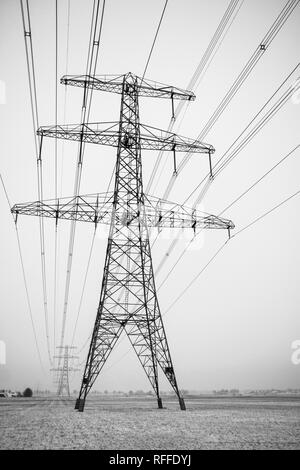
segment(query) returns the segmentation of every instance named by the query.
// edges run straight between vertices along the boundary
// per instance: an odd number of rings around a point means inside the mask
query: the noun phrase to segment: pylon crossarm
[[[113,198],[113,193],[100,193],[100,194],[57,199],[44,201],[38,201],[27,203],[15,204],[10,211],[17,216],[20,215],[28,215],[60,219],[72,220],[97,223],[101,222],[106,224],[110,224]]]
[[[140,78],[129,73],[125,75],[106,75],[92,76],[88,75],[64,76],[61,79],[61,83],[67,85],[80,87],[121,94],[123,89],[124,77],[132,76],[135,80],[139,96],[145,97],[166,98],[193,101],[195,100],[195,96],[193,92],[174,87],[150,80]]]
[[[64,125],[40,127],[37,131],[38,136],[57,138],[74,141],[84,142],[118,147],[120,134],[118,122],[100,122],[98,123]],[[158,150],[182,152],[199,153],[212,154],[214,150],[213,146],[199,141],[177,135],[167,131],[146,125],[140,124],[140,128],[139,143],[142,150]],[[136,134],[125,133],[121,136],[123,145],[129,149],[134,149],[137,144],[136,139]]]
[[[146,149],[170,151],[182,152],[201,153],[214,153],[215,149],[212,145],[178,135],[152,126],[145,125],[141,123],[140,125],[141,133],[140,133],[142,144],[141,148]]]
[[[113,192],[105,193],[44,201],[38,201],[30,203],[17,204],[12,207],[12,213],[19,215],[29,215],[59,219],[72,220],[104,224],[109,225],[113,218],[117,226],[137,227],[142,219],[145,211],[146,222],[148,226],[166,228],[191,228],[195,231],[201,229],[233,229],[235,224],[230,220],[209,214],[178,204],[151,196],[144,195],[144,204],[140,209],[140,218],[137,214],[133,214],[124,207],[124,212],[119,211],[115,213],[113,210]]]
[[[45,137],[49,137],[58,138],[66,140],[80,141],[112,146],[117,146],[119,133],[119,127],[118,122],[98,122],[100,123],[82,124],[74,124],[51,126],[42,126],[37,131],[37,135]]]
[[[145,195],[145,208],[147,216],[147,220],[148,226],[152,226],[174,228],[191,228],[195,231],[202,229],[233,229],[235,226],[231,220],[220,217],[178,204],[165,200],[151,196]]]

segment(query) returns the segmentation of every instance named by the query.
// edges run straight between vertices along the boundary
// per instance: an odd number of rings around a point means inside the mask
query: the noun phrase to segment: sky
[[[300,225],[297,215],[300,199],[295,197],[229,242],[181,299],[168,309],[178,295],[206,264],[226,239],[227,231],[207,231],[201,237],[201,242],[192,244],[159,291],[159,300],[179,387],[188,390],[288,388],[300,388],[300,366],[292,363],[292,342],[300,339],[299,241]],[[54,389],[47,355],[43,301],[38,220],[34,217],[19,217],[18,225],[32,311],[42,357],[43,369],[38,360],[26,298],[14,225],[3,190],[0,194],[1,227],[0,238],[0,340],[6,347],[6,364],[0,364],[0,388],[22,389],[26,386]],[[17,0],[0,0],[0,74],[1,92],[0,115],[1,136],[0,169],[11,203],[37,200],[37,176],[25,50],[20,5]],[[196,100],[188,105],[184,117],[175,124],[175,131],[187,137],[196,138],[286,3],[280,0],[245,0],[201,81],[194,89]],[[184,89],[193,75],[228,5],[229,0],[171,0],[168,4],[145,77]],[[299,61],[299,31],[300,10],[298,5],[268,49],[205,138],[215,149],[214,162],[222,155]],[[299,100],[291,98],[214,181],[202,202],[202,210],[217,215],[238,196],[299,143]],[[96,74],[121,74],[129,72],[142,76],[164,4],[163,0],[107,0]],[[55,121],[55,1],[29,0],[36,75],[39,125],[52,125]],[[223,215],[234,221],[237,231],[299,189],[299,150]],[[70,0],[69,47],[67,51],[68,23],[68,0],[58,0],[58,76],[85,73],[93,1]],[[47,290],[52,354],[57,354],[58,335],[61,330],[70,222],[59,222],[58,292],[56,309],[54,305],[54,220],[45,220]],[[128,341],[125,337],[113,351],[94,387],[98,390],[150,390],[150,385]],[[87,347],[81,351],[92,329],[99,299],[107,233],[98,230],[74,342],[81,364],[86,359]],[[66,342],[70,344],[78,311],[93,232],[93,225],[77,223],[66,330]],[[85,151],[81,193],[86,194],[106,191],[116,158],[116,149],[88,144]],[[182,203],[208,170],[207,158],[195,153],[179,177],[168,199]],[[58,141],[59,196],[72,196],[77,150],[77,143]],[[156,278],[158,289],[191,237],[190,232],[181,238],[173,251],[168,256],[169,232],[160,235],[152,253],[155,268],[166,259]],[[58,84],[58,123],[80,123],[82,89]],[[166,100],[140,98],[141,122],[163,129],[168,128],[172,104]],[[119,120],[120,96],[108,93],[94,93],[90,122]],[[44,198],[54,198],[54,139],[48,139],[43,146]],[[172,155],[165,153],[161,174],[152,187],[153,195],[161,198],[172,174]],[[142,153],[145,188],[157,156],[155,152]],[[82,372],[72,374],[71,389],[79,389]],[[162,390],[171,388],[161,376]],[[298,77],[296,73],[288,82],[291,87]]]

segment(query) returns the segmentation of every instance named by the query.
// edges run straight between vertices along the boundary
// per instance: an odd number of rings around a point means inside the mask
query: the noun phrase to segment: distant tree
[[[26,388],[23,393],[23,397],[32,397],[33,393],[31,389],[30,388]]]

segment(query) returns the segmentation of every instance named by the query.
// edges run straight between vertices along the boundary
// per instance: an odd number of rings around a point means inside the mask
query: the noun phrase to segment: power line
[[[54,285],[53,308],[53,340],[54,350],[55,352],[56,338],[56,314],[57,292],[57,268],[58,246],[58,239],[57,222],[55,225],[54,258]],[[57,126],[58,120],[58,4],[57,0],[55,0],[55,126]],[[55,138],[55,196],[56,202],[58,199],[58,171],[57,138]]]
[[[260,42],[260,43],[250,58],[245,66],[236,79],[217,108],[204,127],[197,138],[201,140],[206,137],[207,134],[233,98],[253,69],[277,35],[299,2],[299,0],[289,0],[284,7],[266,34]]]
[[[67,28],[66,49],[66,62],[65,75],[68,75],[69,57],[69,47],[70,25],[70,0],[68,0],[67,13]],[[64,142],[63,140],[62,147],[62,155],[61,172],[61,176],[60,189],[61,197],[63,196],[62,192],[63,182],[64,159]],[[64,125],[66,122],[66,114],[67,96],[67,92],[68,88],[66,84],[65,86],[64,93],[64,104],[63,121]]]
[[[168,2],[168,0],[165,0],[165,3],[163,9],[155,35],[146,63],[142,77],[142,81],[144,79],[152,54],[156,41],[160,28],[165,12]]]
[[[200,77],[203,77],[218,50],[222,44],[230,27],[239,11],[244,1],[232,0],[229,4],[204,54],[201,59],[199,64],[186,88],[189,90],[193,90],[198,80],[198,87]],[[152,185],[164,153],[164,151],[160,151],[157,158],[145,192],[149,192]],[[171,118],[168,129],[168,132],[172,130],[175,124],[175,120],[179,115],[183,108],[183,101],[180,101],[176,108],[174,118]],[[160,270],[168,258],[169,252],[173,251],[179,240],[177,239],[173,241],[157,269],[156,273]],[[166,159],[159,176],[155,187],[156,187],[163,173],[167,160]],[[154,246],[158,238],[159,232],[152,245]],[[165,192],[165,198],[169,194]],[[175,179],[175,175],[171,178]]]
[[[284,7],[265,35],[256,49],[240,73],[236,78],[226,94],[196,139],[202,141],[210,131],[219,118],[223,113],[252,71],[266,51],[298,4],[300,0],[288,0]],[[170,179],[164,194],[162,198],[167,198],[171,191],[175,183],[177,176],[181,172],[188,162],[192,152],[187,152],[184,156],[180,164],[178,165],[176,175],[173,175]]]
[[[300,194],[300,189],[293,194],[272,208],[258,217],[234,234],[233,234],[231,238],[233,238],[235,237],[261,220],[265,217],[270,214],[283,205],[295,197]]]
[[[89,335],[86,340],[83,344],[81,348],[79,349],[78,354],[80,354],[89,343],[90,340],[92,335],[93,329],[93,327]]]
[[[266,172],[249,187],[244,191],[232,202],[221,211],[218,215],[218,217],[220,216],[230,208],[247,194],[254,188],[265,178],[273,171],[277,168],[291,156],[300,146],[299,144],[294,148]],[[190,246],[194,241],[196,236],[199,236],[199,234],[202,230],[190,240],[187,246],[186,246],[168,272],[164,279],[159,286],[158,291],[163,286],[174,270],[187,251]],[[233,238],[233,234],[232,236],[231,238]]]
[[[235,80],[209,120],[200,133],[198,139],[203,139],[207,134],[233,98],[260,59],[264,54],[283,26],[299,2],[299,0],[288,0],[288,1],[268,31],[261,41],[259,45],[254,52],[243,69]]]
[[[257,185],[266,177],[279,166],[285,161],[292,155],[293,155],[296,150],[300,148],[300,144],[299,144],[295,147],[264,174],[242,193],[220,212],[219,216],[221,215],[234,205],[237,202],[247,194]]]
[[[103,0],[102,4],[101,17],[99,26],[100,0],[96,3],[94,0],[90,33],[88,57],[87,64],[87,75],[95,75],[98,57],[99,48],[102,30],[105,6],[105,0]],[[76,222],[74,219],[71,223],[70,232],[68,254],[64,301],[62,325],[60,344],[62,347],[64,340],[69,295],[71,274],[75,235]],[[79,144],[77,164],[74,188],[74,196],[77,197],[79,193],[82,171],[83,158],[85,146],[82,138]],[[81,122],[84,124],[88,119],[90,115],[92,91],[85,87],[84,91],[81,116]],[[87,107],[88,100],[89,102]]]
[[[299,67],[300,63],[298,63],[279,86],[271,96],[264,104],[234,141],[219,159],[213,167],[213,179],[210,178],[210,173],[208,173],[184,201],[185,204],[195,193],[206,180],[206,184],[197,198],[194,204],[195,207],[202,199],[209,187],[221,171],[223,171],[226,167],[244,148],[255,136],[281,108],[287,101],[290,97],[300,86],[300,83],[294,88],[290,87],[282,94],[256,125],[248,133],[240,143],[240,139],[255,121],[257,118],[266,108],[271,102],[276,95],[287,82]],[[234,147],[238,143],[235,149]]]
[[[189,84],[189,88],[197,89],[200,83],[203,78],[206,71],[210,64],[223,42],[232,24],[244,2],[244,0],[231,0],[208,46]]]
[[[70,0],[68,0],[67,11],[67,24],[66,47],[66,58],[65,75],[69,74],[68,73],[69,59],[69,48],[70,26]],[[64,151],[65,149],[64,144],[65,142],[63,140],[62,149],[61,164],[60,187],[60,192],[62,198],[63,196],[63,184],[64,162]],[[67,97],[67,92],[68,88],[69,87],[65,86],[64,93],[64,102],[63,121],[65,125],[66,119]],[[56,285],[60,286],[59,285],[59,272],[57,272],[57,276]],[[58,245],[57,249],[59,253],[60,252],[59,245],[60,240],[58,237]],[[57,232],[57,223],[55,228]],[[55,303],[55,309],[56,307],[56,301]]]
[[[57,0],[55,0],[55,126],[57,126],[58,118],[58,4]],[[58,174],[58,170],[57,163],[58,165],[57,156],[57,138],[55,138],[55,198],[56,200],[58,196],[57,179]]]
[[[186,88],[189,90],[193,90],[195,86],[201,76],[203,78],[205,73],[218,50],[222,44],[231,25],[239,11],[244,1],[232,0],[229,4],[212,38],[193,75]],[[152,185],[162,159],[164,151],[160,151],[151,174],[146,190],[146,192],[149,192]],[[164,257],[161,261],[156,271],[157,274],[168,258],[169,254],[175,248],[178,243],[178,239],[175,239],[169,247]],[[183,108],[184,101],[180,101],[176,108],[174,118],[171,118],[168,129],[170,132],[173,128],[176,120]],[[164,170],[167,160],[165,161],[156,184],[157,185]],[[158,238],[159,232],[152,245],[154,246]],[[167,193],[166,191],[164,196],[167,197],[170,191]],[[171,179],[175,180],[176,176],[174,175]]]
[[[299,190],[293,194],[260,216],[256,218],[237,232],[231,236],[231,239],[227,239],[225,243],[222,244],[208,262],[190,282],[176,298],[170,305],[165,312],[165,314],[171,310],[174,306],[185,294],[207,268],[215,259],[218,255],[226,246],[229,240],[231,240],[246,230],[251,227],[259,221],[279,208],[289,201],[293,198],[300,194],[300,190]]]
[[[285,156],[275,165],[256,181],[245,191],[239,196],[218,215],[221,215],[229,208],[238,201],[259,183],[289,157],[299,148],[299,144]],[[298,64],[292,71],[263,107],[255,117],[246,128],[246,130],[258,115],[267,105],[279,90],[287,81],[296,70],[300,64]],[[160,284],[159,288],[161,288],[183,256],[194,239],[192,239],[187,247],[183,251],[178,258],[170,270],[161,284]],[[290,94],[295,91],[290,88],[287,93],[284,94],[284,100],[279,100],[280,105],[284,104],[290,95]],[[246,131],[244,130],[240,136],[236,139],[234,143],[238,140],[241,135]],[[174,242],[170,245],[173,249]],[[161,265],[166,259],[166,258],[162,260]],[[270,110],[277,109],[278,108],[274,107]],[[230,146],[231,149],[234,144]],[[221,161],[223,157],[222,158],[218,161]],[[224,155],[227,153],[226,151]]]
[[[90,266],[95,239],[96,233],[96,227],[95,227],[89,252],[88,262],[87,265],[84,278],[83,286],[80,299],[77,315],[74,328],[72,337],[71,346],[73,346],[79,317],[81,310],[84,295],[87,279]]]
[[[160,262],[158,266],[155,271],[155,274],[158,274],[161,269],[169,256],[170,256],[172,252],[175,248],[178,242],[179,238],[179,237],[172,241],[169,247],[164,256]],[[152,245],[153,246],[157,239],[157,236]],[[183,231],[184,230],[181,230],[181,234]]]
[[[32,328],[33,332],[36,349],[38,356],[39,362],[43,371],[45,372],[44,366],[41,357],[41,355],[38,343],[36,330],[33,318],[33,316],[27,281],[23,257],[20,240],[19,233],[16,221],[14,219],[14,226],[15,228],[18,247],[20,263],[21,264],[22,274],[26,295],[27,304]],[[11,205],[9,197],[3,179],[2,174],[0,174],[0,178],[7,202],[10,210],[12,206]]]
[[[20,0],[21,12],[24,35],[25,48],[29,86],[31,107],[35,147],[37,164],[38,196],[38,200],[43,200],[43,177],[41,153],[41,142],[37,136],[35,131],[39,128],[38,110],[37,99],[36,80],[34,60],[31,25],[29,5],[28,0],[26,0],[24,8],[23,0]],[[47,346],[48,356],[51,364],[52,360],[50,350],[50,340],[48,318],[47,286],[46,275],[46,259],[45,248],[44,225],[44,221],[41,217],[39,221],[40,243],[41,266],[42,278],[43,300]]]
[[[165,311],[166,315],[173,307],[184,295],[190,288],[199,277],[207,268],[224,248],[228,242],[229,240],[228,238],[218,249],[215,253],[209,260],[206,264],[200,271],[176,298]]]
[[[220,163],[240,138],[271,101],[278,92],[286,83],[299,66],[299,63],[289,74],[263,106],[262,106],[258,112],[246,127],[235,140],[214,166],[213,168],[214,172],[214,179],[210,180],[210,173],[208,173],[184,201],[184,205],[200,187],[206,179],[207,180],[206,184],[192,207],[195,207],[199,203],[207,191],[217,175],[225,168],[254,137],[280,109],[288,100],[291,94],[295,92],[295,88],[289,87],[289,88],[270,109],[266,114],[237,147],[227,158],[221,167],[217,167]],[[170,250],[173,250],[178,242],[178,239],[171,243],[166,253],[159,266],[160,269],[166,261]],[[177,260],[175,264],[167,275],[163,283],[165,282],[179,261]],[[298,83],[296,90],[300,87]],[[180,260],[183,255],[180,255]],[[255,186],[259,182],[256,182]],[[186,252],[187,246],[184,252]]]
[[[186,88],[187,89],[193,91],[195,86],[199,86],[200,81],[204,76],[213,58],[219,49],[223,42],[231,25],[240,9],[244,0],[231,0],[213,36],[196,69]],[[146,192],[149,193],[159,167],[161,163],[164,151],[160,151],[157,158],[148,182]],[[168,128],[168,132],[172,131],[176,121],[183,108],[185,101],[180,101],[177,105],[174,113],[174,117],[171,118]],[[158,179],[157,184],[165,167],[163,167]],[[190,103],[187,101],[186,110]]]
[[[93,37],[93,41],[91,53],[91,57],[88,75],[96,76],[96,71],[98,59],[100,42],[102,33],[105,8],[105,0],[103,0],[101,13],[100,24],[99,21],[99,17],[100,1],[98,0],[97,4],[96,19]],[[84,122],[88,121],[90,113],[92,97],[93,93],[93,89],[86,89],[87,92],[86,97],[89,97],[89,101],[87,117],[83,119]]]
[[[66,323],[67,313],[69,294],[71,274],[73,251],[74,247],[75,235],[76,221],[71,221],[68,252],[65,286],[64,299],[62,320],[62,324],[60,342],[60,347],[62,347],[64,342],[65,329]],[[74,192],[74,196],[77,196],[79,192],[80,180],[80,174],[82,170],[82,159],[83,147],[82,142],[80,142],[78,152],[76,171],[75,175]],[[86,74],[88,74],[88,70],[90,58],[93,29],[95,16],[95,10],[96,0],[94,0],[93,4],[92,17],[90,29],[87,62],[86,70]],[[84,115],[86,108],[86,93],[88,92],[85,87],[83,98],[81,113],[81,121],[84,122]],[[99,6],[99,0],[98,3]]]
[[[158,292],[160,290],[170,276],[174,270],[175,268],[183,257],[192,243],[193,243],[195,236],[189,241],[189,242],[175,262],[172,267],[168,272],[164,279],[163,280],[160,284],[158,288]]]
[[[40,364],[44,372],[45,372],[44,366],[41,359],[41,356],[37,340],[37,336],[35,326],[33,321],[33,317],[31,304],[29,295],[28,286],[25,270],[24,263],[21,246],[18,228],[16,223],[15,225],[16,234],[17,238],[18,248],[20,260],[22,271],[23,278],[26,294],[27,303],[29,312],[34,335],[35,343],[37,351]]]
[[[26,14],[23,4],[24,0],[20,0],[21,11],[24,36],[26,59],[29,84],[30,97],[32,116],[33,127],[34,133],[34,141],[35,145],[36,155],[38,155],[38,137],[36,134],[36,130],[38,127],[38,108],[37,103],[36,82],[34,61],[33,54],[32,36],[30,18],[30,13],[29,8],[28,1],[26,0]]]

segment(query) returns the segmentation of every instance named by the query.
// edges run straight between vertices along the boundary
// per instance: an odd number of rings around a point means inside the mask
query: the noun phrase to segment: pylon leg
[[[135,351],[157,396],[158,408],[162,409],[162,400],[159,393],[158,375],[157,366],[159,364],[175,392],[178,398],[181,410],[185,410],[185,403],[179,391],[168,345],[157,300],[156,298],[156,309],[150,323],[152,327],[148,328],[146,323],[140,320],[126,328],[126,332]]]
[[[156,348],[156,353],[158,360],[160,366],[166,377],[170,383],[178,398],[181,411],[182,410],[186,410],[184,399],[182,398],[178,387],[176,378],[167,341],[163,323],[161,315],[160,314],[156,321],[156,332],[155,330],[156,338],[155,342]]]
[[[179,399],[180,409],[185,411],[186,409],[186,407],[185,402],[183,397],[179,397]]]
[[[159,408],[162,408],[162,401],[160,397],[158,380],[157,359],[155,352],[155,332],[153,329],[153,322],[151,322],[151,326],[146,314],[140,316],[139,321],[135,320],[134,323],[125,329],[128,337],[146,374],[156,395]]]
[[[78,411],[81,412],[85,411],[84,410],[85,404],[85,399],[79,399],[78,407]]]
[[[105,363],[125,326],[116,323],[115,321],[105,318],[101,318],[101,311],[98,311],[97,318],[95,324],[90,348],[86,364],[81,387],[78,399],[76,400],[75,409],[82,412],[84,409],[86,397],[89,391]]]

